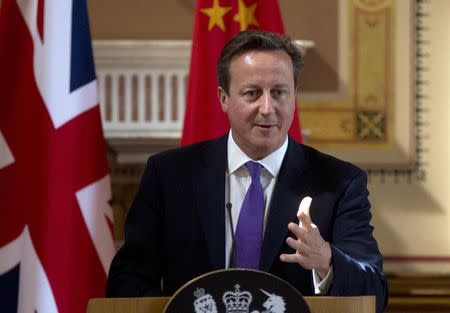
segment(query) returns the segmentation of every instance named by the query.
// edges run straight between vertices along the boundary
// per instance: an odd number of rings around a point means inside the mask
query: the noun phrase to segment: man
[[[385,307],[387,287],[382,268],[382,258],[372,234],[371,218],[365,173],[356,167],[293,141],[286,135],[294,117],[294,109],[302,58],[296,46],[287,38],[271,33],[253,30],[242,32],[231,39],[223,49],[218,63],[219,99],[223,110],[229,117],[231,132],[217,139],[169,151],[150,157],[137,195],[128,215],[125,227],[125,243],[112,262],[107,287],[107,296],[147,296],[170,295],[190,279],[207,272],[231,266],[254,268],[272,273],[288,281],[304,295],[322,294],[334,296],[377,295],[377,312]],[[300,201],[307,196],[312,197],[310,215],[305,213],[297,214]],[[236,247],[232,247],[234,234]]]

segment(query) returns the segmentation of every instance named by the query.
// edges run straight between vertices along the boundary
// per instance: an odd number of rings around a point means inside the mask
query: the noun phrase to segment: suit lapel
[[[305,196],[309,194],[307,171],[305,171],[306,163],[301,145],[298,144],[289,139],[289,144],[278,177],[271,199],[264,237],[262,250],[260,270],[269,271],[275,259],[279,257],[279,251],[289,231],[287,227],[288,223],[292,221],[297,221],[296,215],[300,201]]]
[[[198,170],[195,169],[193,180],[193,185],[196,191],[196,204],[199,210],[199,216],[204,233],[208,248],[208,252],[213,269],[219,269],[224,268],[225,264],[225,178],[227,154],[227,134],[207,145],[206,151],[199,159]]]

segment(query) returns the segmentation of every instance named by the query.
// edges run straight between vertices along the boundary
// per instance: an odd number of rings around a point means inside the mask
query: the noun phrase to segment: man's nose
[[[264,92],[261,98],[260,99],[259,113],[263,115],[268,115],[273,113],[274,111],[274,102],[271,96],[270,92]]]

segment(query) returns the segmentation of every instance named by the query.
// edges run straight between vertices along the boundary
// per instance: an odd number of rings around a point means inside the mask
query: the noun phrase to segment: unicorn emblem
[[[262,289],[259,289],[269,298],[263,303],[263,307],[266,309],[260,312],[263,313],[283,313],[286,311],[285,302],[283,298],[282,297],[275,294],[268,293],[268,292]],[[252,311],[252,313],[259,313],[259,311]]]

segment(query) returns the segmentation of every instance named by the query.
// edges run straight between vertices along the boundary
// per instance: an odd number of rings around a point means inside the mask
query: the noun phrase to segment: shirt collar
[[[243,152],[239,147],[234,140],[232,134],[231,129],[228,138],[228,150],[227,157],[229,174],[233,173],[243,165],[247,162],[253,160]],[[287,150],[288,144],[288,139],[286,136],[286,139],[282,146],[264,158],[255,162],[257,162],[264,166],[264,167],[274,178],[278,175],[283,159]]]

